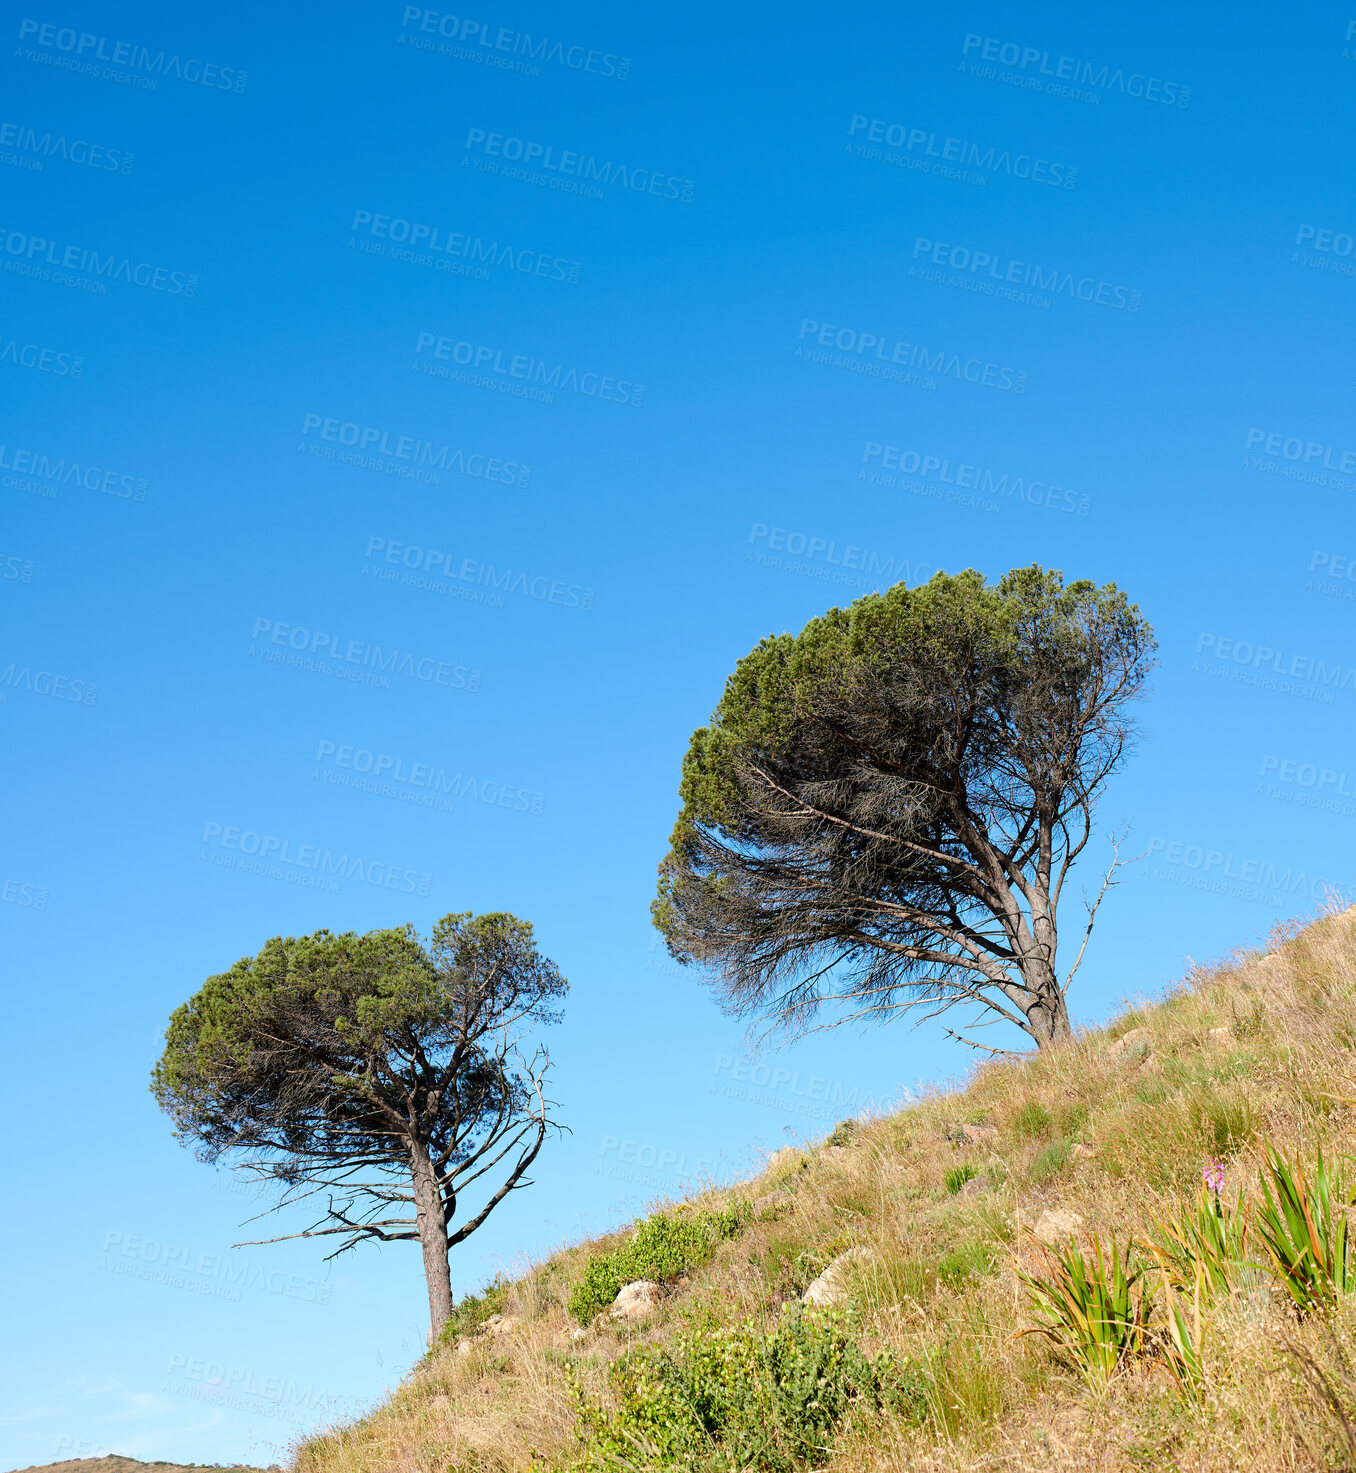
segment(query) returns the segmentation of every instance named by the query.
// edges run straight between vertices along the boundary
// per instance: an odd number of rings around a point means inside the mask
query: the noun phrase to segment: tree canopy
[[[535,1026],[555,1022],[568,985],[556,965],[538,954],[530,924],[506,913],[445,915],[426,942],[411,927],[270,939],[258,953],[214,977],[172,1014],[151,1088],[181,1138],[207,1162],[228,1161],[281,1186],[279,1205],[327,1192],[326,1212],[315,1225],[291,1236],[338,1236],[341,1253],[366,1238],[420,1241],[435,1335],[451,1311],[448,1250],[476,1230],[511,1190],[529,1184],[524,1175],[554,1124],[543,1088],[549,1061],[541,1046],[529,1054],[522,1047]],[[487,1176],[487,1199],[469,1219],[454,1228],[461,1193]]]
[[[1070,1032],[1065,994],[1084,950],[1062,980],[1057,972],[1058,911],[1068,871],[1089,841],[1095,800],[1136,736],[1126,708],[1140,693],[1153,661],[1153,630],[1119,590],[1031,565],[990,584],[974,570],[872,595],[812,620],[800,633],[766,637],[739,662],[709,723],[694,733],[681,771],[681,810],[661,872],[652,915],[676,960],[706,966],[726,1007],[794,1028],[806,1024],[830,996],[847,1005],[841,1016],[885,1016],[904,1007],[932,1016],[958,1004],[976,1004],[974,1023],[1006,1018],[1044,1048]]]

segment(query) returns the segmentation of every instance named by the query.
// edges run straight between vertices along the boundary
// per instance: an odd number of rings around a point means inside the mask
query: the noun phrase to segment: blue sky
[[[0,853],[0,938],[10,983],[4,1162],[22,1209],[5,1215],[10,1313],[0,1458],[5,1468],[107,1450],[180,1460],[277,1460],[299,1431],[377,1399],[422,1352],[427,1307],[414,1248],[365,1249],[327,1268],[309,1243],[231,1250],[255,1204],[173,1141],[145,1086],[168,1013],[206,978],[276,934],[429,922],[450,910],[510,909],[530,919],[574,986],[552,1046],[566,1136],[452,1264],[456,1289],[634,1213],[692,1177],[748,1171],[762,1152],[967,1069],[936,1028],[829,1032],[752,1059],[734,1022],[657,947],[646,909],[675,810],[678,761],[737,658],[759,639],[898,577],[1038,562],[1123,587],[1158,628],[1163,661],[1142,714],[1148,738],[1104,799],[1101,830],[1134,821],[1130,852],[1151,851],[1107,901],[1073,1004],[1091,1022],[1320,903],[1322,884],[1353,884],[1356,424],[1352,424],[1356,203],[1342,166],[1356,76],[1347,12],[1044,9],[860,7],[849,20],[793,9],[557,12],[505,0],[470,18],[401,4],[191,12],[159,5],[12,12],[0,136],[1,723],[8,780]],[[306,885],[305,845],[363,861],[336,891]],[[437,770],[458,795],[420,805]]]

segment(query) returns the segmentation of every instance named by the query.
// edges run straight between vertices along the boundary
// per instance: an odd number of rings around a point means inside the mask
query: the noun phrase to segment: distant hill
[[[205,1469],[217,1470],[217,1473],[268,1473],[268,1471],[239,1465],[201,1464],[173,1464],[166,1462],[146,1462],[118,1455],[109,1455],[99,1458],[70,1460],[42,1465],[34,1465],[26,1469],[14,1470],[14,1473],[201,1473]]]

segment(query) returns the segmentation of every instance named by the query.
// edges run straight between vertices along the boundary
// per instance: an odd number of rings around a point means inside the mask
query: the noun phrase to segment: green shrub
[[[1038,1334],[1050,1340],[1059,1352],[1095,1388],[1103,1387],[1121,1364],[1145,1349],[1149,1305],[1140,1288],[1142,1270],[1131,1271],[1132,1247],[1128,1243],[1123,1258],[1113,1238],[1108,1258],[1098,1234],[1090,1238],[1091,1261],[1075,1245],[1043,1251],[1046,1275],[1019,1274],[1030,1295],[1033,1324],[1021,1333]]]
[[[944,1182],[949,1195],[956,1195],[966,1183],[976,1178],[978,1174],[977,1169],[972,1165],[968,1163],[946,1170]]]
[[[577,1387],[584,1469],[596,1470],[680,1467],[692,1473],[784,1473],[829,1461],[839,1425],[854,1409],[869,1415],[888,1408],[917,1425],[928,1415],[927,1383],[916,1367],[885,1352],[869,1359],[850,1337],[841,1315],[789,1309],[774,1327],[763,1331],[753,1319],[727,1330],[710,1323],[685,1327],[668,1347],[648,1346],[616,1361],[609,1370],[612,1407],[589,1401]]]
[[[596,1314],[613,1303],[622,1285],[640,1279],[668,1281],[708,1260],[716,1244],[734,1235],[742,1224],[738,1208],[709,1213],[676,1212],[672,1215],[661,1213],[639,1222],[629,1243],[612,1252],[592,1255],[586,1265],[582,1278],[570,1295],[567,1309],[582,1324],[588,1324]]]
[[[478,1293],[467,1294],[455,1306],[450,1317],[440,1332],[439,1343],[443,1345],[453,1344],[458,1340],[473,1335],[491,1315],[505,1312],[511,1283],[501,1274]]]
[[[1151,1243],[1149,1247],[1159,1265],[1167,1327],[1156,1334],[1157,1347],[1162,1364],[1184,1398],[1197,1402],[1202,1401],[1205,1387],[1205,1343],[1209,1321],[1202,1313],[1203,1300],[1208,1303],[1210,1291],[1206,1284],[1206,1268],[1199,1258],[1195,1260],[1189,1300],[1183,1302],[1186,1291],[1178,1270],[1157,1246]]]
[[[1289,1160],[1268,1144],[1266,1164],[1260,1173],[1264,1199],[1254,1207],[1254,1222],[1275,1274],[1302,1314],[1329,1307],[1338,1294],[1356,1290],[1356,1263],[1351,1256],[1348,1235],[1350,1198],[1342,1172],[1326,1165],[1320,1148],[1311,1184],[1299,1162]]]
[[[974,1277],[985,1277],[991,1272],[997,1259],[997,1253],[992,1245],[984,1241],[969,1241],[950,1248],[937,1264],[937,1276],[947,1285],[957,1287]]]
[[[1067,1139],[1061,1138],[1049,1143],[1040,1150],[1033,1159],[1029,1173],[1031,1181],[1037,1185],[1041,1185],[1055,1176],[1065,1168],[1071,1158],[1071,1144]]]
[[[1240,1287],[1250,1271],[1246,1258],[1247,1219],[1242,1206],[1241,1189],[1232,1209],[1222,1200],[1223,1175],[1219,1176],[1219,1193],[1203,1184],[1194,1207],[1181,1202],[1174,1217],[1157,1220],[1148,1245],[1177,1289],[1194,1290],[1198,1278],[1207,1303]],[[1222,1171],[1221,1162],[1213,1168]]]
[[[855,1120],[849,1119],[838,1123],[826,1139],[824,1145],[832,1147],[846,1147],[851,1144],[855,1136],[857,1124]]]
[[[1013,1115],[1013,1127],[1019,1136],[1031,1139],[1044,1139],[1050,1134],[1052,1119],[1049,1111],[1037,1101],[1027,1101]]]

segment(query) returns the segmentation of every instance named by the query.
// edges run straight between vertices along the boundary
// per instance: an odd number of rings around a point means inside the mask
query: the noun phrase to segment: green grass
[[[1012,1120],[1013,1128],[1020,1138],[1045,1140],[1049,1135],[1053,1124],[1050,1111],[1038,1101],[1028,1100],[1021,1105],[1014,1115]]]
[[[1038,1186],[1044,1185],[1060,1175],[1067,1167],[1071,1159],[1072,1144],[1068,1139],[1060,1138],[1047,1143],[1033,1158],[1028,1174],[1032,1183]]]
[[[944,1182],[947,1192],[953,1196],[960,1192],[964,1185],[978,1176],[978,1170],[971,1164],[967,1163],[950,1169],[945,1173]]]

